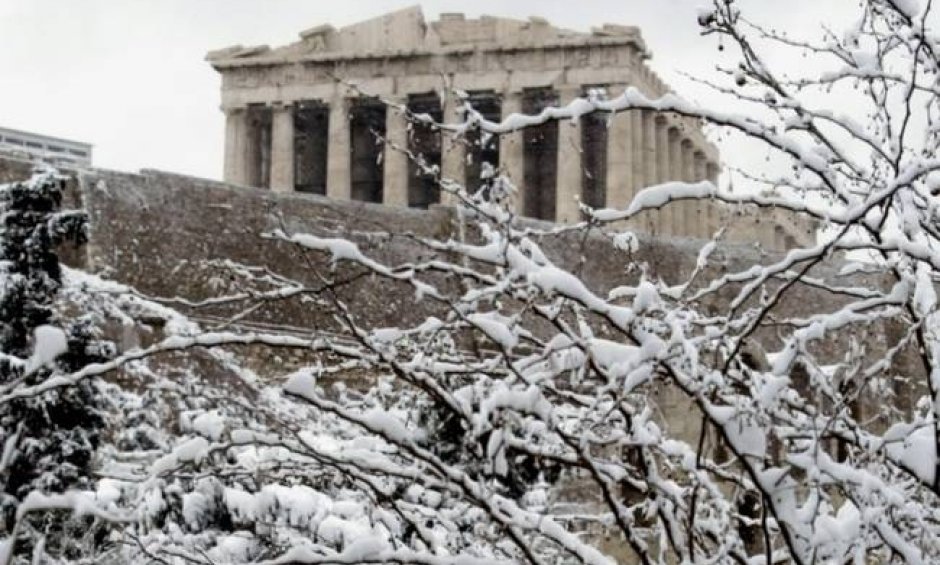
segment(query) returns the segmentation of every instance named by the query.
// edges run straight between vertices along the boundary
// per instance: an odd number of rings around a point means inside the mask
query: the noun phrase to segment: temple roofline
[[[418,5],[337,29],[328,24],[321,24],[299,32],[300,41],[272,49],[266,45],[246,47],[239,45],[211,51],[205,57],[216,69],[250,66],[261,66],[300,62],[325,62],[337,60],[358,60],[374,58],[445,55],[479,52],[510,52],[534,49],[632,45],[644,58],[650,55],[638,27],[607,23],[588,32],[578,32],[552,26],[547,20],[537,17],[520,20],[485,15],[471,20],[458,13],[445,13],[436,21],[427,23]]]

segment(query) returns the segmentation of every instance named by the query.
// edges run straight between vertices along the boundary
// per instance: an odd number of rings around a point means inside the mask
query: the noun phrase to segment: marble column
[[[679,128],[671,124],[667,128],[668,150],[668,167],[666,181],[682,181],[682,175],[681,136]],[[670,235],[684,235],[685,227],[682,222],[683,214],[681,202],[671,202],[665,206],[665,217],[663,233]]]
[[[669,167],[670,163],[669,146],[669,124],[664,116],[658,115],[655,119],[656,163],[656,167],[655,184],[662,184],[668,181],[670,177]],[[665,207],[662,207],[655,216],[656,223],[653,227],[652,233],[656,235],[660,235],[664,233],[669,233],[671,226],[667,226],[668,218]]]
[[[251,107],[247,113],[247,133],[244,157],[245,161],[245,185],[257,188],[267,188],[266,183],[269,179],[265,179],[265,145],[270,142],[266,137],[264,123],[263,125],[265,111],[264,107]]]
[[[685,228],[685,233],[690,236],[700,237],[701,230],[700,221],[697,212],[699,205],[699,200],[689,200],[683,202],[681,206],[682,216],[682,223]],[[682,164],[682,180],[688,183],[693,183],[696,181],[694,168],[694,151],[692,141],[685,139],[681,141],[680,152]]]
[[[294,119],[293,108],[289,105],[280,104],[274,106],[272,113],[271,168],[270,177],[270,188],[275,191],[284,192],[294,191],[294,173],[295,169],[294,158]]]
[[[462,138],[458,139],[450,132],[442,131],[442,155],[441,160],[442,178],[458,184],[462,190],[466,188],[466,146]],[[464,120],[462,108],[462,101],[457,98],[455,93],[447,91],[443,105],[443,123],[451,125],[461,124]],[[459,200],[457,196],[441,188],[441,205],[456,206]]]
[[[646,186],[645,168],[646,154],[644,146],[644,119],[642,110],[636,110],[631,112],[633,115],[633,130],[632,135],[633,139],[632,146],[633,156],[632,160],[633,164],[632,173],[633,193],[633,197]]]
[[[657,129],[656,125],[657,113],[649,110],[642,110],[642,117],[642,181],[640,185],[644,188],[657,184],[658,180],[657,161]],[[657,211],[647,211],[640,217],[642,225],[647,233],[653,233],[658,222],[659,215]]]
[[[718,182],[719,170],[718,165],[712,162],[708,162],[706,166],[706,179],[710,181],[717,186]]]
[[[247,124],[247,112],[243,107],[225,110],[226,120],[223,180],[228,183],[243,185],[247,184],[246,150],[248,129]]]
[[[698,233],[699,237],[710,238],[717,227],[713,223],[709,212],[712,206],[711,199],[708,200],[699,200],[696,206],[696,213],[697,223],[700,227]],[[706,176],[705,164],[706,160],[704,153],[693,148],[694,152],[693,157],[693,179],[697,182],[705,180]]]
[[[706,223],[710,226],[710,230],[713,232],[718,229],[721,222],[724,221],[721,202],[715,200],[710,200],[707,212]],[[710,162],[706,157],[704,168],[705,174],[703,180],[711,181],[717,188],[718,184],[718,168],[717,164]]]
[[[558,125],[557,173],[556,184],[556,223],[575,223],[581,220],[580,203],[582,193],[583,175],[581,159],[581,121],[561,120]],[[558,93],[560,107],[566,106],[581,95],[581,88],[577,86],[563,86]]]
[[[408,122],[404,112],[389,105],[386,109],[386,144],[384,155],[383,203],[388,205],[408,207],[408,183],[409,163],[406,151],[408,143]],[[407,104],[407,99],[397,101],[402,104]]]
[[[351,199],[351,140],[349,114],[349,102],[342,91],[339,89],[330,102],[330,111],[328,127],[329,133],[327,172],[327,196],[334,199],[347,201]]]
[[[525,209],[524,172],[524,142],[523,129],[501,135],[499,142],[499,161],[502,174],[509,179],[516,189],[514,201],[514,209],[517,214],[522,215]],[[502,115],[504,119],[513,113],[522,113],[522,98],[521,93],[513,92],[504,92],[502,100]]]
[[[706,159],[705,154],[701,151],[696,150],[694,153],[694,179],[696,182],[706,180],[707,176],[706,165]]]
[[[628,206],[636,192],[637,185],[633,176],[636,166],[634,144],[634,133],[638,128],[635,120],[639,117],[638,111],[624,111],[611,116],[608,128],[607,157],[607,176],[606,180],[607,192],[607,206],[622,209]]]

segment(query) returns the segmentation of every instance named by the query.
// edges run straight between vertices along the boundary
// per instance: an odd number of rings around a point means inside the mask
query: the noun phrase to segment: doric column
[[[257,188],[267,188],[264,177],[265,153],[265,145],[270,141],[265,137],[266,129],[263,123],[263,118],[265,111],[262,107],[250,107],[247,112],[247,131],[244,157],[245,167],[245,185]]]
[[[680,151],[682,167],[682,180],[686,182],[693,183],[696,181],[695,175],[694,152],[693,145],[691,141],[687,139],[682,139],[680,146]]]
[[[681,136],[679,129],[671,123],[668,127],[668,167],[666,181],[682,181],[682,174]],[[662,233],[672,235],[683,235],[686,228],[682,224],[683,214],[681,202],[674,202],[666,205],[664,227]]]
[[[617,208],[624,208],[628,206],[636,192],[638,186],[634,177],[636,167],[634,144],[634,133],[638,128],[636,122],[639,115],[638,111],[624,111],[612,116],[608,127],[607,158],[607,206]]]
[[[656,130],[656,112],[648,110],[641,110],[642,129],[641,162],[640,173],[641,179],[640,186],[644,188],[657,184],[657,160],[656,143],[657,139]],[[642,217],[642,224],[646,232],[652,233],[658,220],[658,212],[653,211],[645,213]]]
[[[273,107],[272,121],[271,161],[270,186],[272,190],[286,192],[294,190],[294,118],[292,106],[279,104]]]
[[[706,159],[705,155],[702,151],[696,150],[694,153],[694,181],[699,181],[706,180],[707,176],[706,165]]]
[[[693,236],[700,236],[701,230],[701,220],[697,213],[699,206],[699,201],[695,200],[691,200],[683,202],[680,208],[682,212],[682,222],[686,235]],[[682,166],[682,180],[691,183],[696,182],[694,166],[694,153],[692,141],[685,139],[681,141],[680,151]]]
[[[713,220],[711,212],[713,205],[712,200],[706,201],[699,201],[696,207],[696,212],[700,229],[699,236],[706,238],[710,238],[717,229],[717,225]],[[694,178],[695,182],[706,180],[707,175],[706,166],[706,158],[704,152],[695,149],[693,158]]]
[[[520,215],[525,211],[524,168],[524,138],[523,129],[500,136],[499,155],[500,167],[503,173],[512,183],[516,188],[515,203],[515,212]],[[522,97],[520,92],[503,92],[502,105],[502,115],[504,119],[513,113],[522,113]]]
[[[351,162],[350,145],[351,141],[349,115],[349,103],[343,94],[342,89],[338,87],[336,93],[330,103],[328,159],[327,168],[327,196],[337,200],[351,200]]]
[[[708,162],[706,166],[706,179],[710,181],[717,186],[719,173],[719,169],[717,164],[712,162]]]
[[[581,135],[581,128],[580,121],[562,120],[558,124],[556,199],[556,223],[574,223],[580,221],[581,217],[579,204],[582,193]],[[562,107],[567,105],[582,94],[579,86],[566,86],[559,89],[559,103]]]
[[[656,165],[655,184],[661,184],[669,181],[669,128],[667,120],[662,115],[657,115],[655,119]],[[668,233],[671,227],[665,225],[667,221],[666,208],[661,208],[655,216],[656,223],[653,227],[652,233],[657,234]]]
[[[710,232],[716,231],[723,220],[722,203],[716,200],[711,200],[705,214],[706,218],[706,223],[709,227]],[[705,157],[704,164],[704,175],[703,180],[710,180],[717,188],[718,184],[718,168],[717,164],[710,162]]]
[[[384,174],[383,203],[388,205],[408,207],[408,157],[406,153],[408,140],[407,128],[408,124],[405,112],[390,106],[386,110],[386,145],[384,153]],[[407,104],[407,99],[402,99],[400,103]]]
[[[228,183],[243,185],[247,184],[247,173],[246,153],[248,128],[247,127],[247,113],[244,108],[236,108],[226,110],[225,146],[223,180]]]
[[[442,177],[450,181],[455,182],[465,189],[466,185],[466,147],[463,139],[455,139],[453,134],[445,131],[442,135],[442,155],[441,159]],[[455,125],[463,122],[462,101],[457,98],[455,92],[446,92],[443,107],[443,120],[445,124]],[[442,189],[441,194],[441,204],[453,206],[458,202],[456,196]]]

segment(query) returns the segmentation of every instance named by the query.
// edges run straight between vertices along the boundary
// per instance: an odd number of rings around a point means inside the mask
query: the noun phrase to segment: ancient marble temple
[[[650,111],[629,111],[614,115],[596,113],[577,121],[553,122],[501,136],[453,136],[428,126],[409,123],[404,113],[382,102],[387,100],[447,123],[459,123],[465,101],[489,120],[499,120],[513,113],[537,113],[546,106],[564,104],[581,95],[615,96],[631,85],[649,96],[661,96],[669,89],[643,62],[651,56],[637,27],[607,24],[586,33],[564,30],[536,17],[523,21],[485,16],[470,20],[462,14],[442,14],[438,21],[427,22],[417,6],[339,29],[325,24],[300,32],[299,41],[280,48],[235,46],[211,52],[206,58],[222,76],[222,108],[226,115],[225,181],[282,191],[303,191],[335,198],[424,208],[442,201],[436,183],[401,148],[422,156],[425,164],[474,190],[496,169],[518,186],[514,204],[522,216],[567,223],[581,219],[578,201],[597,207],[627,205],[639,188],[666,181],[717,179],[718,154],[695,120]],[[643,228],[662,235],[710,236],[719,225],[720,208],[712,204],[682,202],[648,216]]]

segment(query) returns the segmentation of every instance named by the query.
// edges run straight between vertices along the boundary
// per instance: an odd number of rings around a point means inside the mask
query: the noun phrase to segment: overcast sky
[[[235,44],[282,45],[296,40],[298,31],[323,23],[341,26],[415,4],[407,1],[381,0],[328,1],[324,0],[0,0],[0,125],[94,143],[96,166],[126,170],[155,168],[220,179],[222,168],[223,116],[219,109],[219,76],[203,59],[207,51]],[[639,26],[654,56],[651,63],[664,79],[685,96],[705,102],[708,95],[681,77],[680,71],[708,77],[719,55],[716,39],[699,37],[694,11],[706,0],[436,0],[422,3],[426,18],[435,20],[440,12],[465,12],[469,18],[483,14],[521,18],[539,14],[558,26],[584,31],[606,22]],[[824,19],[831,19],[855,4],[852,0],[741,0],[740,4],[756,18],[790,30],[817,30]],[[727,159],[760,158],[745,148],[723,148]]]

